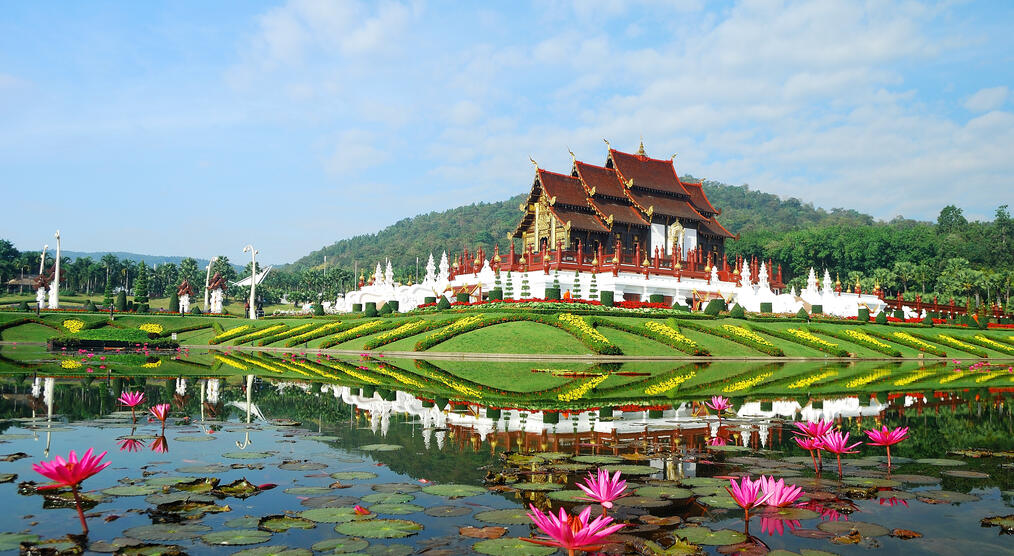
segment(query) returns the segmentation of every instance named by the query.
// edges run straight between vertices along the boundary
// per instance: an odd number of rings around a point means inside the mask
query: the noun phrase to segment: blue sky
[[[39,249],[59,227],[67,249],[242,258],[241,248],[252,241],[266,262],[287,262],[343,237],[376,231],[403,217],[479,201],[501,200],[530,188],[532,155],[544,169],[569,170],[568,147],[589,163],[605,160],[604,137],[617,149],[634,151],[641,136],[650,156],[677,156],[677,171],[802,199],[820,206],[855,208],[876,216],[933,219],[944,204],[956,203],[972,218],[990,218],[998,204],[1014,203],[1014,38],[1014,2],[549,1],[536,3],[295,1],[287,2],[7,2],[0,23],[0,181],[4,211],[0,234],[22,249]]]

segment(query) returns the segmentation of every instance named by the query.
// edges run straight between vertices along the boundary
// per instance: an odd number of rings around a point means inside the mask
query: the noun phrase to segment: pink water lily
[[[589,473],[583,484],[577,484],[578,488],[584,491],[588,496],[580,499],[596,502],[602,506],[604,516],[608,508],[613,508],[613,501],[623,496],[626,486],[626,481],[620,479],[621,475],[621,471],[617,471],[611,478],[608,471],[600,468],[596,474]]]
[[[790,505],[800,498],[804,492],[799,486],[786,484],[783,479],[774,480],[776,478],[769,476],[761,476],[758,480],[761,484],[761,492],[767,496],[766,505],[774,507],[785,507]]]
[[[135,438],[126,437],[117,440],[120,451],[137,452],[144,448],[146,446],[144,442]]]
[[[610,525],[614,519],[606,516],[599,516],[589,523],[590,507],[585,508],[581,513],[575,516],[569,515],[564,508],[559,508],[559,514],[555,515],[551,512],[544,514],[533,505],[529,505],[532,512],[527,515],[548,537],[538,538],[521,538],[525,541],[540,545],[563,548],[572,556],[579,550],[587,552],[600,550],[608,536],[623,528],[625,524]]]
[[[132,419],[136,422],[135,408],[146,400],[143,392],[137,391],[139,392],[123,392],[119,397],[117,401],[124,406],[130,407],[132,415]]]
[[[722,396],[713,396],[710,402],[706,402],[705,405],[711,409],[719,413],[723,412],[731,408],[732,406],[729,399]]]
[[[88,528],[82,508],[79,493],[79,487],[82,482],[110,465],[110,462],[101,463],[102,458],[106,455],[105,451],[97,456],[93,456],[93,449],[89,448],[79,459],[76,453],[72,449],[66,461],[58,455],[53,461],[33,464],[32,469],[54,481],[54,484],[40,486],[37,490],[42,490],[65,487],[71,487],[84,535],[88,534]]]
[[[832,429],[833,423],[829,421],[819,420],[815,422],[795,422],[794,425],[800,431],[793,434],[802,435],[811,438],[821,438]]]
[[[882,426],[881,430],[873,429],[864,432],[872,441],[866,443],[872,446],[882,446],[886,448],[888,470],[891,466],[891,458],[890,447],[895,444],[899,443],[906,439],[909,431],[909,427],[900,427],[888,430],[887,426]]]
[[[852,449],[863,443],[857,442],[851,445],[848,444],[850,434],[848,432],[830,431],[825,434],[821,439],[823,449],[836,455],[838,466],[839,476],[842,477],[841,454],[858,453]]]
[[[743,476],[738,484],[734,479],[729,479],[731,488],[725,488],[736,502],[744,511],[744,519],[748,528],[749,524],[749,510],[765,503],[772,494],[761,492],[761,480],[753,481],[747,476]]]
[[[813,462],[815,474],[819,474],[820,472],[815,454],[821,450],[823,445],[822,441],[818,438],[813,438],[806,436],[794,436],[793,439],[799,447],[810,452],[812,462]]]
[[[164,431],[166,420],[169,414],[171,408],[170,404],[158,404],[150,408],[149,412],[150,411],[153,416],[161,422],[163,431]]]
[[[169,451],[166,437],[162,435],[156,438],[152,443],[151,448],[152,451],[158,453],[166,453]]]
[[[774,516],[769,516],[761,515],[761,531],[771,536],[782,536],[786,528],[791,532],[801,525],[800,520],[789,520]]]

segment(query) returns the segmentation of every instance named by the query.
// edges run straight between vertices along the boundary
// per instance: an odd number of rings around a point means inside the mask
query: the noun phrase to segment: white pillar
[[[54,280],[51,286],[49,296],[49,308],[54,309],[59,308],[59,293],[61,254],[61,245],[60,234],[59,230],[55,234],[55,236],[57,243]]]

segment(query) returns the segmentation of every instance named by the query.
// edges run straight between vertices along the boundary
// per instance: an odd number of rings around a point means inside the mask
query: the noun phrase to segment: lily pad
[[[363,497],[361,501],[372,504],[402,504],[410,502],[416,497],[407,494],[387,493],[375,493]]]
[[[578,463],[554,462],[550,462],[545,465],[555,471],[566,471],[571,472],[582,471],[591,469],[595,466],[591,464]]]
[[[897,480],[876,478],[860,477],[848,477],[843,480],[843,483],[848,485],[868,487],[885,488],[892,488],[901,486],[902,482]]]
[[[285,461],[277,466],[280,469],[294,471],[308,471],[325,469],[328,465],[318,462],[302,461]]]
[[[334,490],[327,487],[292,487],[284,489],[284,493],[295,495],[304,496],[314,496],[332,494]]]
[[[549,499],[564,502],[588,502],[588,500],[582,499],[588,497],[587,493],[579,489],[567,489],[565,490],[550,491],[546,495]]]
[[[211,464],[209,465],[198,465],[181,467],[176,469],[177,472],[182,473],[211,474],[224,472],[229,470],[230,467],[219,464]]]
[[[342,481],[343,480],[366,480],[375,478],[379,475],[375,473],[364,471],[347,471],[343,472],[337,472],[330,474],[330,477],[336,480]]]
[[[209,513],[219,513],[231,511],[229,506],[222,506],[212,503],[187,500],[181,500],[158,505],[155,512],[152,515],[160,517],[170,517],[169,521],[173,521],[181,519],[193,520],[198,519]]]
[[[300,504],[307,508],[333,508],[356,505],[360,500],[353,496],[325,495],[327,496],[313,496],[301,501]]]
[[[680,479],[680,483],[685,486],[696,487],[715,487],[719,486],[724,487],[728,487],[730,483],[725,479],[720,479],[709,477],[693,477],[689,478]]]
[[[627,507],[656,508],[668,506],[674,503],[670,500],[656,497],[636,496],[629,496],[618,499],[614,503],[618,506]]]
[[[917,493],[920,500],[941,503],[949,503],[953,504],[977,501],[981,499],[977,496],[958,492],[942,490],[931,490],[927,491],[921,491]]]
[[[276,533],[288,531],[290,529],[311,529],[317,526],[315,522],[306,518],[282,515],[266,516],[260,519],[258,525],[258,529]]]
[[[690,498],[693,494],[689,489],[673,486],[646,486],[636,489],[635,493],[639,496],[660,498],[664,498],[674,500],[682,500]]]
[[[547,556],[557,552],[557,548],[538,545],[518,538],[502,538],[487,540],[476,542],[472,547],[474,551],[479,553],[494,556]]]
[[[196,480],[196,477],[181,477],[165,476],[163,477],[152,477],[145,480],[145,484],[155,486],[171,486],[183,482],[187,482]]]
[[[371,445],[360,446],[359,450],[368,452],[372,451],[383,452],[400,450],[404,446],[393,444],[369,444]]]
[[[339,537],[318,542],[311,546],[312,550],[319,552],[332,553],[353,553],[361,551],[369,546],[369,542],[363,539],[348,537]]]
[[[372,485],[371,489],[377,492],[394,493],[411,493],[421,490],[421,486],[413,483],[383,483]]]
[[[817,529],[836,535],[848,535],[853,528],[858,531],[861,536],[866,537],[875,537],[888,535],[891,532],[886,528],[880,525],[872,523],[857,521],[826,521],[817,525]]]
[[[697,502],[709,507],[715,508],[732,509],[739,508],[739,507],[735,500],[731,496],[725,495],[727,496],[710,496],[697,499]]]
[[[415,504],[401,503],[379,503],[370,505],[368,509],[379,514],[400,515],[405,515],[419,512],[424,510],[423,507]]]
[[[924,458],[915,460],[915,463],[937,466],[951,467],[967,465],[965,464],[967,463],[961,460],[938,458]]]
[[[286,546],[266,546],[247,549],[236,552],[231,556],[313,556],[313,551],[303,548],[290,548]]]
[[[423,530],[423,526],[417,522],[400,519],[374,519],[362,521],[352,521],[338,524],[335,528],[336,532],[347,535],[368,538],[400,538],[414,535]]]
[[[509,509],[491,510],[478,513],[474,516],[476,520],[480,522],[504,525],[518,525],[532,523],[525,510],[520,508],[511,508]]]
[[[510,485],[513,489],[521,491],[550,491],[561,490],[566,486],[557,483],[539,482],[524,482],[520,483],[515,483]],[[424,492],[427,490],[423,488]]]
[[[990,475],[986,473],[966,470],[945,470],[940,473],[943,475],[959,478],[972,479],[986,479],[990,477]]]
[[[237,452],[231,452],[223,453],[222,457],[233,459],[263,459],[271,456],[273,454],[266,452],[250,452],[241,451]]]
[[[18,550],[21,542],[36,542],[41,538],[37,535],[29,534],[23,534],[6,532],[4,533],[0,533],[0,551],[13,550]]]
[[[309,440],[313,440],[325,442],[342,440],[342,437],[338,436],[330,435],[309,435],[302,438]]]
[[[373,514],[363,515],[357,515],[353,507],[337,507],[335,508],[317,508],[303,511],[297,514],[299,517],[320,523],[343,523],[358,520],[360,521],[373,519],[377,516]]]
[[[176,492],[166,493],[158,492],[160,493],[149,495],[144,500],[150,504],[157,505],[181,501],[188,501],[202,503],[213,503],[216,499],[207,495],[188,492]]]
[[[407,556],[414,553],[415,549],[410,546],[402,544],[375,544],[366,549],[363,553],[372,556]]]
[[[238,529],[234,530],[218,531],[201,536],[202,541],[211,545],[234,546],[257,544],[264,543],[271,539],[272,533],[256,529]]]
[[[533,455],[546,460],[561,460],[566,459],[571,456],[571,454],[562,452],[537,452],[531,455]]]
[[[214,492],[217,495],[230,496],[240,498],[247,498],[261,491],[258,487],[244,478],[242,478],[228,484],[219,486]],[[219,481],[215,479],[216,484]]]
[[[100,491],[104,494],[112,496],[146,496],[161,491],[161,487],[152,485],[143,484],[141,485],[126,485],[116,486],[104,489]]]
[[[898,465],[912,462],[912,459],[910,458],[899,456],[892,456],[891,460],[893,465]],[[859,459],[865,460],[869,460],[881,463],[886,463],[887,461],[886,455],[878,455],[876,456],[865,456]]]
[[[441,485],[432,485],[422,488],[422,491],[428,494],[452,498],[456,498],[474,496],[486,493],[486,489],[474,485],[452,484],[445,484]]]
[[[185,442],[204,442],[211,441],[215,440],[215,437],[211,435],[187,435],[185,436],[174,437],[174,441]]]
[[[179,482],[174,485],[177,489],[195,493],[209,492],[219,485],[220,480],[215,477],[205,477],[192,480],[193,481],[183,481]]]
[[[246,516],[229,520],[223,524],[227,527],[233,528],[252,529],[257,528],[261,518],[250,516]]]
[[[748,447],[730,444],[728,445],[719,445],[707,446],[707,450],[718,452],[748,452],[752,450]]]
[[[9,473],[0,473],[0,483],[4,483],[13,482],[17,478],[17,474]]]
[[[471,513],[471,509],[465,506],[449,505],[441,505],[439,506],[433,506],[429,507],[424,510],[424,514],[434,517],[458,517]]]
[[[744,534],[730,529],[712,530],[706,527],[685,527],[673,531],[675,535],[690,543],[708,546],[722,546],[736,544],[744,542],[747,538]]]
[[[124,536],[147,542],[156,541],[167,541],[184,540],[194,538],[213,530],[209,526],[198,524],[164,523],[159,524],[140,526],[127,529],[122,532]]]
[[[791,507],[780,507],[776,508],[772,507],[764,510],[761,515],[765,517],[770,517],[785,520],[803,520],[816,518],[820,515],[816,512],[805,508]]]
[[[619,464],[623,462],[623,458],[605,455],[582,455],[571,458],[573,462],[599,465],[603,464]]]
[[[1004,516],[996,516],[983,518],[980,523],[982,527],[1000,527],[1002,532],[1009,534],[1014,532],[1014,515],[1008,515]]]
[[[651,475],[659,472],[662,470],[650,466],[623,464],[609,464],[602,467],[612,473],[619,471],[624,475]]]
[[[940,478],[926,475],[908,474],[892,474],[892,479],[900,481],[904,483],[913,484],[935,484],[940,482]]]

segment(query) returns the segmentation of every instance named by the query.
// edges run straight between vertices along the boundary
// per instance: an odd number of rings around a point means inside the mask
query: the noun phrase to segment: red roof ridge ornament
[[[603,140],[605,143],[607,147],[607,150],[612,150],[609,142],[607,139],[603,138]]]
[[[640,141],[639,148],[638,153],[637,151],[638,156],[647,158],[643,143],[643,136]]]
[[[530,156],[529,158],[531,163],[533,164],[537,172],[539,169],[539,167],[536,161]]]

